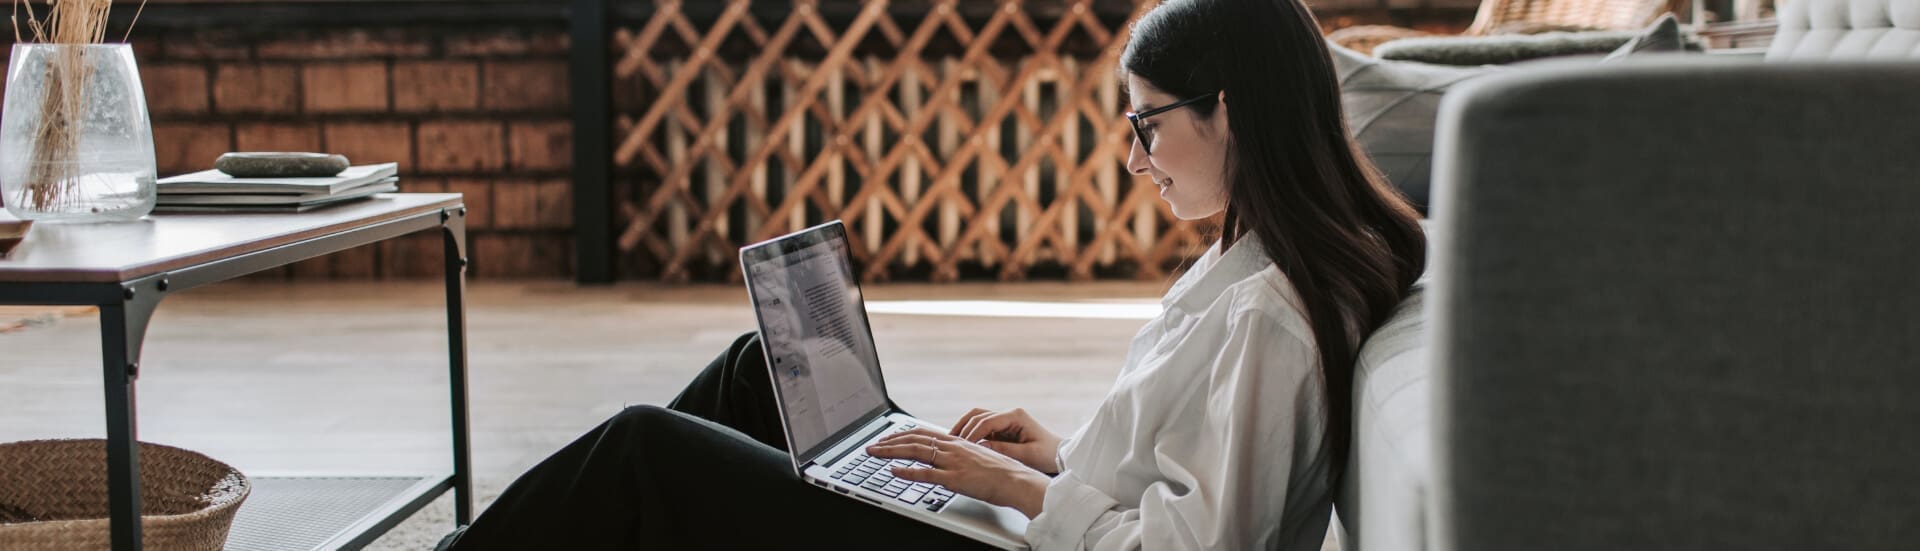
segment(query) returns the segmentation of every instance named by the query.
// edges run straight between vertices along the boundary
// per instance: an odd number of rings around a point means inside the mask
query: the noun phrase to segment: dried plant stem
[[[14,26],[17,40],[24,37],[20,31],[19,8],[24,4],[28,15],[26,25],[34,42],[77,46],[59,50],[48,63],[44,77],[46,94],[40,100],[38,125],[33,131],[29,165],[26,176],[27,202],[39,210],[58,210],[79,199],[82,124],[93,68],[83,45],[98,44],[104,40],[111,0],[53,0],[46,18],[39,18],[30,2],[15,0]]]
[[[39,125],[34,129],[33,146],[27,177],[30,204],[41,210],[53,210],[63,206],[79,184],[77,170],[80,147],[80,132],[77,124],[83,108],[89,71],[85,71],[83,51],[77,48],[60,51],[48,68],[46,94],[41,100]]]

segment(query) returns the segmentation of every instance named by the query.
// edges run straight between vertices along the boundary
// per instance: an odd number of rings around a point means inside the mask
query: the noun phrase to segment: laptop
[[[845,226],[837,220],[741,249],[740,258],[754,307],[792,461],[801,479],[830,491],[1004,549],[1027,549],[1024,533],[1029,519],[1015,509],[991,505],[934,485],[911,483],[891,477],[890,466],[926,466],[909,460],[885,460],[867,456],[864,448],[887,435],[917,427],[946,432],[945,428],[894,410],[887,395],[860,288],[850,264]]]

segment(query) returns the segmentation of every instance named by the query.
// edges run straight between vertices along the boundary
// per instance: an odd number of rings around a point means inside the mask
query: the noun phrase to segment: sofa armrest
[[[1435,520],[1439,551],[1679,549],[1910,549],[1919,540],[1920,434],[1920,385],[1919,293],[1912,292],[1913,244],[1919,242],[1920,166],[1920,63],[1761,63],[1704,56],[1678,56],[1607,65],[1572,62],[1493,74],[1457,87],[1442,104],[1435,149],[1433,333],[1436,429]]]

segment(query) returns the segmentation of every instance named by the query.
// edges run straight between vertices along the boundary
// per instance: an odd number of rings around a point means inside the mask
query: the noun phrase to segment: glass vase
[[[0,200],[18,218],[49,221],[102,222],[140,219],[151,211],[156,202],[156,167],[152,134],[144,94],[131,47],[125,44],[14,44],[6,81],[4,111],[0,113]]]

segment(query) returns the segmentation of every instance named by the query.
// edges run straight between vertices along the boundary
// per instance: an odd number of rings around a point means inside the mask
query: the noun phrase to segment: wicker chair
[[[1390,41],[1412,37],[1433,36],[1435,33],[1388,25],[1357,25],[1338,29],[1326,35],[1327,39],[1333,43],[1361,53],[1370,55],[1375,47]]]
[[[1520,28],[1575,28],[1589,30],[1628,30],[1645,26],[1659,16],[1672,10],[1677,0],[1487,0],[1482,3],[1474,21],[1464,34],[1476,36],[1499,34]]]
[[[1628,30],[1645,26],[1660,15],[1671,10],[1681,0],[1483,0],[1471,25],[1463,32],[1462,36],[1483,36],[1499,34],[1529,34],[1551,31],[1590,30]],[[1391,40],[1420,36],[1435,36],[1435,33],[1386,25],[1362,25],[1339,29],[1326,36],[1331,42],[1370,55],[1374,47]]]

